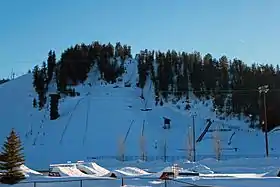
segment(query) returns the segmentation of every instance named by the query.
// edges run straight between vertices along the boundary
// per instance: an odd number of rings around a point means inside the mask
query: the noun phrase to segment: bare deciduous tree
[[[221,158],[222,151],[221,148],[221,139],[219,134],[219,130],[218,126],[214,132],[213,132],[214,148],[215,153],[217,161],[218,160],[222,159]]]
[[[193,138],[192,129],[193,128],[189,127],[187,135],[187,157],[189,161],[193,161]]]
[[[146,155],[145,151],[146,153],[145,146],[145,138],[142,134],[140,137],[140,148],[141,154],[141,158],[144,162],[146,159]]]
[[[125,152],[125,148],[124,139],[125,138],[121,137],[118,142],[118,155],[120,160],[123,161],[124,161],[124,160],[125,154],[124,156]]]

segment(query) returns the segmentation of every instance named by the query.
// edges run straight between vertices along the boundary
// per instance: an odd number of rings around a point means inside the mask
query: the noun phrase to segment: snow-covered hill
[[[26,158],[26,165],[36,169],[48,168],[49,164],[65,162],[69,160],[75,161],[80,160],[85,160],[89,157],[106,156],[119,156],[120,142],[124,140],[128,131],[127,137],[124,144],[124,156],[141,156],[140,141],[140,134],[144,131],[144,145],[147,156],[163,156],[165,139],[167,144],[166,153],[170,156],[186,156],[188,133],[192,124],[192,115],[196,113],[195,120],[196,140],[206,126],[207,119],[214,121],[209,130],[222,129],[227,131],[217,133],[221,140],[222,156],[247,156],[262,157],[265,151],[264,146],[264,137],[262,132],[250,129],[243,119],[240,121],[235,118],[222,120],[212,111],[212,101],[198,101],[195,97],[191,97],[191,111],[183,110],[186,104],[182,99],[175,104],[171,102],[162,106],[155,106],[152,82],[148,79],[144,91],[144,100],[140,98],[141,90],[136,87],[137,77],[137,60],[127,60],[125,64],[127,72],[117,84],[107,84],[98,80],[99,74],[95,67],[91,70],[85,83],[76,87],[76,91],[82,94],[76,97],[67,97],[60,100],[59,107],[60,118],[53,121],[49,120],[49,111],[47,106],[41,111],[32,107],[32,99],[38,96],[32,85],[32,74],[27,74],[0,86],[0,120],[1,124],[0,137],[0,145],[13,127],[19,134],[24,145],[24,151]],[[196,144],[198,158],[215,155],[213,134],[208,132],[202,140]],[[270,154],[279,154],[280,150],[277,146],[280,136],[278,132],[269,133]],[[163,129],[163,117],[171,119],[171,129]],[[130,82],[132,87],[125,87],[125,82]],[[143,108],[151,108],[151,111],[142,111]],[[50,85],[50,90],[55,88],[55,85]]]

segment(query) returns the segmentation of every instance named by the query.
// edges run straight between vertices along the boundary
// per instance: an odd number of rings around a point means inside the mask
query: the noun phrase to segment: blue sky
[[[169,49],[184,50],[190,52],[196,50],[203,54],[210,52],[215,58],[225,54],[230,58],[237,57],[248,63],[256,62],[277,64],[280,50],[280,0],[235,0],[231,1],[221,0],[137,0],[80,0],[49,0],[45,1],[31,0],[22,1],[18,0],[0,1],[0,21],[1,25],[0,40],[0,78],[9,76],[12,70],[17,74],[25,73],[29,69],[47,59],[47,52],[51,49],[56,51],[58,55],[66,48],[73,44],[84,42],[89,43],[96,40],[107,43],[108,42],[114,43],[118,41],[131,45],[133,54],[144,48],[165,50]]]

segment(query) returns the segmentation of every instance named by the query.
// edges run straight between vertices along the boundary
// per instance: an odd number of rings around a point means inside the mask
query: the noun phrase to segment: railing
[[[13,187],[44,187],[48,186],[55,187],[64,187],[68,186],[75,187],[83,187],[102,186],[113,186],[111,187],[118,186],[124,186],[128,184],[132,186],[135,185],[135,186],[140,184],[143,185],[151,185],[148,183],[152,180],[159,180],[159,178],[151,177],[146,177],[148,178],[142,177],[134,177],[136,178],[126,177],[128,178],[108,179],[95,178],[77,179],[57,179],[57,178],[50,180],[38,181],[40,180],[34,181],[26,181],[13,185]],[[199,187],[201,186],[194,183],[196,182],[189,182],[182,180],[176,179],[172,177],[163,177],[161,180],[161,184],[158,186],[163,186],[167,187],[170,186],[174,186],[174,184],[188,186],[194,186]],[[208,185],[208,187],[213,187],[215,186]]]
[[[47,185],[45,184],[51,184],[50,186],[54,187],[58,186],[59,187],[65,186],[82,187],[92,186],[92,184],[94,184],[107,181],[109,185],[110,183],[110,181],[114,181],[113,183],[117,184],[118,182],[120,186],[122,180],[118,179],[109,179],[95,178],[91,178],[67,179],[68,178],[63,179],[59,178],[55,178],[51,179],[49,177],[49,180],[45,180],[27,181],[23,181],[16,184],[12,186],[19,187],[42,187]],[[93,182],[94,181],[96,182]]]

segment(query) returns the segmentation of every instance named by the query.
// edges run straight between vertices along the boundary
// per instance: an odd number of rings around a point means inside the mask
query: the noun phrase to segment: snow
[[[26,177],[42,175],[44,175],[36,171],[31,169],[24,165],[21,165],[19,169],[19,170],[23,172]]]
[[[274,187],[279,186],[280,178],[276,177],[275,169],[270,168],[272,165],[279,166],[279,159],[273,158],[268,159],[262,158],[264,159],[249,159],[245,161],[234,159],[235,160],[218,161],[211,159],[204,160],[199,163],[197,162],[193,162],[177,161],[176,164],[181,172],[191,171],[194,166],[202,165],[206,168],[213,171],[220,167],[221,171],[212,173],[196,170],[199,172],[199,176],[179,176],[173,179],[172,177],[167,181],[167,185],[172,187],[183,186],[187,184],[232,187],[246,187],[265,186],[265,185]],[[94,175],[87,175],[85,174],[81,175],[76,166],[81,164],[88,165],[91,163],[74,163],[68,164],[52,165],[53,168],[60,168],[60,172],[67,173],[61,177],[50,177],[46,176],[28,177],[19,184],[13,186],[17,186],[32,187],[36,181],[36,186],[45,187],[59,187],[68,186],[79,187],[82,180],[83,187],[98,186],[121,186],[122,180],[125,186],[164,186],[164,180],[159,179],[160,174],[164,171],[172,171],[173,164],[169,163],[165,163],[166,167],[162,169],[158,167],[163,165],[162,162],[131,162],[129,167],[125,166],[128,163],[119,163],[118,166],[119,167],[118,171],[123,171],[123,175],[115,179],[107,177],[97,177]],[[148,172],[142,167],[146,167],[156,172],[157,173],[152,173]],[[115,167],[115,162],[107,162],[108,166]],[[110,167],[104,168],[97,163],[93,164],[108,171]],[[245,168],[255,168],[255,173],[252,169],[249,173]],[[203,165],[202,162],[207,163],[207,165]],[[7,186],[2,184],[1,186],[5,187]],[[239,165],[243,165],[242,169]],[[110,172],[114,172],[116,171],[111,170]]]
[[[83,173],[79,170],[75,168],[69,167],[55,167],[51,170],[54,172],[56,172],[60,173],[61,176],[65,176],[80,177],[86,177],[87,175]]]
[[[134,167],[126,167],[122,168],[118,170],[119,169],[115,170],[115,171],[127,176],[139,176],[143,175],[147,175],[151,174],[147,172],[138,168]]]
[[[259,187],[268,185],[270,187],[278,187],[279,185],[279,180],[274,178],[275,179],[225,179],[227,180],[221,179],[216,179],[206,180],[196,181],[195,184],[199,185],[203,185],[207,186],[211,185],[214,187]],[[139,185],[139,180],[136,180],[130,179],[125,182],[130,183],[124,186],[131,187],[163,187],[165,182],[161,181],[151,181],[143,180],[141,185],[140,183]],[[117,187],[121,186],[121,181],[119,180],[102,181],[100,180],[94,180],[92,181],[84,181],[83,183],[83,187],[89,187],[93,186],[100,187],[106,187],[108,186]],[[37,186],[44,187],[77,187],[81,186],[79,181],[73,182],[60,182],[55,184],[55,183],[37,184]],[[171,181],[167,181],[167,186],[169,187],[173,187],[188,186],[185,184],[178,183]],[[14,185],[17,187],[33,187],[33,184],[17,184],[19,185]],[[183,181],[191,184],[195,183],[192,181]],[[3,187],[6,187],[6,185],[3,185]]]
[[[91,165],[90,166],[100,174],[98,175],[104,176],[109,174],[110,172],[110,171],[104,168],[93,162],[89,164]]]
[[[98,172],[91,168],[85,165],[81,164],[77,165],[77,168],[82,171],[83,171],[87,174],[94,175],[96,175]]]
[[[79,162],[76,166],[78,169],[83,171],[87,173],[88,174],[94,175],[98,177],[104,176],[108,176],[110,173],[110,171],[100,166],[93,162],[89,162],[91,163],[87,163],[79,164]]]
[[[98,80],[99,74],[95,66],[88,75],[88,81],[74,88],[82,95],[75,97],[66,97],[61,99],[59,105],[59,112],[61,116],[52,122],[49,118],[49,107],[47,106],[41,111],[33,108],[32,103],[33,99],[38,97],[32,85],[32,74],[27,74],[10,81],[5,84],[0,85],[0,92],[1,104],[0,110],[2,127],[0,133],[0,145],[13,127],[19,135],[23,143],[26,165],[36,170],[48,169],[50,164],[66,163],[68,161],[86,160],[85,164],[80,164],[89,171],[95,172],[95,177],[107,176],[111,172],[118,172],[123,176],[136,177],[149,175],[156,176],[174,162],[179,164],[185,171],[193,171],[202,173],[205,177],[183,179],[185,180],[196,181],[200,184],[210,184],[231,186],[275,185],[279,180],[275,178],[280,162],[278,158],[280,151],[278,144],[280,137],[279,131],[269,132],[269,149],[271,157],[264,159],[265,147],[264,134],[258,130],[249,129],[244,117],[239,120],[234,117],[227,117],[223,120],[212,111],[212,104],[211,100],[199,101],[192,95],[190,101],[191,111],[184,110],[186,103],[184,99],[174,102],[170,101],[162,106],[155,106],[152,82],[148,79],[143,91],[145,100],[140,98],[141,90],[135,86],[138,78],[137,67],[137,60],[129,59],[124,63],[127,71],[122,80],[114,84],[107,84],[102,81]],[[192,114],[196,114],[195,121],[196,139],[206,126],[206,119],[214,121],[209,130],[220,128],[230,129],[230,131],[218,132],[221,139],[221,161],[214,160],[215,156],[213,133],[208,131],[202,141],[196,144],[197,159],[195,163],[184,160],[187,155],[187,134],[192,124]],[[71,169],[57,166],[55,170],[65,174],[65,178],[73,178],[77,179],[89,176],[79,171],[78,165]],[[120,186],[120,179],[109,181],[85,181],[85,186],[92,184],[99,186]],[[148,180],[141,182],[135,179],[128,179],[131,185],[157,186],[164,185],[156,180]],[[149,161],[145,162],[139,160],[141,154],[140,143],[140,136],[144,125],[144,142],[145,152]],[[124,154],[131,160],[124,162],[116,161],[115,157],[120,156],[121,142],[124,142]],[[171,118],[171,129],[167,130],[163,129],[163,117]],[[164,154],[164,144],[166,140],[167,163],[160,160]],[[41,180],[58,180],[53,178],[35,176]],[[25,173],[31,176],[27,180],[37,174],[29,170]],[[103,159],[92,162],[92,158],[103,156]],[[61,184],[54,184],[50,183],[45,186],[64,186]],[[69,186],[77,186],[80,182],[72,182]],[[55,81],[52,81],[51,90],[55,89]],[[124,87],[125,82],[131,83],[131,87]],[[151,111],[140,111],[146,108],[151,108]],[[126,135],[131,123],[131,128],[125,141]],[[33,186],[30,184],[20,184],[24,186]],[[178,185],[172,182],[173,187]]]

